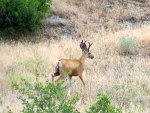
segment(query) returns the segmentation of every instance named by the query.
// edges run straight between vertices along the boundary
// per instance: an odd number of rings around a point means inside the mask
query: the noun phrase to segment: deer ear
[[[83,52],[83,50],[87,50],[87,47],[85,43],[87,42],[85,41],[84,43],[83,39],[81,43],[80,42],[80,47],[82,50]]]

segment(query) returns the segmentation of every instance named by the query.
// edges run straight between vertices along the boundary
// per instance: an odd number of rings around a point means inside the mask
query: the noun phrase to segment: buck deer
[[[80,47],[82,51],[82,57],[81,55],[80,59],[61,59],[55,62],[55,71],[52,75],[52,81],[54,81],[54,77],[59,76],[59,79],[58,77],[57,81],[61,79],[64,75],[66,73],[69,71],[71,71],[71,74],[67,76],[69,76],[69,81],[71,81],[72,76],[79,76],[79,77],[81,80],[84,86],[85,86],[85,83],[82,77],[82,74],[84,70],[84,64],[86,59],[88,58],[92,59],[94,58],[93,54],[90,53],[90,47],[91,47],[93,43],[88,42],[88,46],[87,48],[86,41],[81,40],[83,41],[80,43]]]

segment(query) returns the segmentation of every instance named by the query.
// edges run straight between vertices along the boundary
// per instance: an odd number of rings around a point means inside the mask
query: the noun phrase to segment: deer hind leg
[[[63,75],[60,75],[56,81],[57,82],[63,78]]]
[[[58,72],[53,72],[55,73],[51,74],[51,79],[53,84],[55,82],[54,79],[55,77],[60,75],[60,73]]]
[[[54,76],[55,78],[54,74],[51,74],[51,79],[53,84],[54,82]]]
[[[51,74],[51,79],[52,83],[54,83],[58,81],[54,79],[56,78],[54,77],[60,76],[58,75],[56,76],[55,74]]]
[[[55,70],[54,68],[55,72],[53,74],[52,78],[54,79],[54,77],[59,76],[58,80],[55,81],[57,81],[62,78],[62,75],[60,71],[61,71],[61,69],[62,65],[60,60],[59,60],[54,63]],[[55,80],[53,80],[53,81],[54,81]]]

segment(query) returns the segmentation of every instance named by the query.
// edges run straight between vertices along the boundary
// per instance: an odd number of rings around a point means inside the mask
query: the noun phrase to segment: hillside
[[[42,62],[42,65],[39,71],[46,74],[49,79],[51,79],[49,75],[53,72],[53,62],[58,59],[63,58],[79,58],[81,55],[81,51],[79,46],[81,39],[87,40],[94,43],[91,50],[95,57],[92,61],[87,58],[85,70],[83,76],[86,83],[86,88],[84,88],[78,77],[74,77],[75,82],[71,87],[71,94],[79,93],[82,99],[77,103],[76,107],[83,113],[88,106],[96,100],[96,95],[99,93],[107,93],[111,98],[114,105],[122,107],[124,113],[130,112],[141,113],[148,113],[150,110],[150,49],[150,31],[149,14],[150,10],[148,1],[145,3],[134,0],[129,1],[123,4],[117,0],[111,1],[113,0],[104,1],[106,0],[88,0],[84,2],[78,0],[74,1],[70,0],[55,0],[52,5],[52,16],[54,16],[55,20],[61,20],[61,24],[57,25],[51,26],[50,21],[44,20],[43,22],[44,28],[41,30],[31,35],[21,36],[22,38],[27,37],[32,40],[29,42],[1,42],[0,47],[0,99],[3,103],[0,107],[0,112],[5,113],[8,105],[16,113],[21,109],[22,105],[17,99],[18,92],[11,90],[10,86],[11,82],[19,82],[21,85],[20,78],[24,77],[34,82],[33,72],[34,66],[32,63]],[[137,54],[129,55],[120,55],[120,40],[123,35],[128,35],[135,38],[138,42],[139,46]],[[50,19],[51,17],[46,18]]]

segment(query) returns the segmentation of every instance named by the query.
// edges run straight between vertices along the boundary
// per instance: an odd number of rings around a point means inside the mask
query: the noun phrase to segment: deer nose
[[[93,57],[95,56],[91,56],[91,59],[95,58]]]

